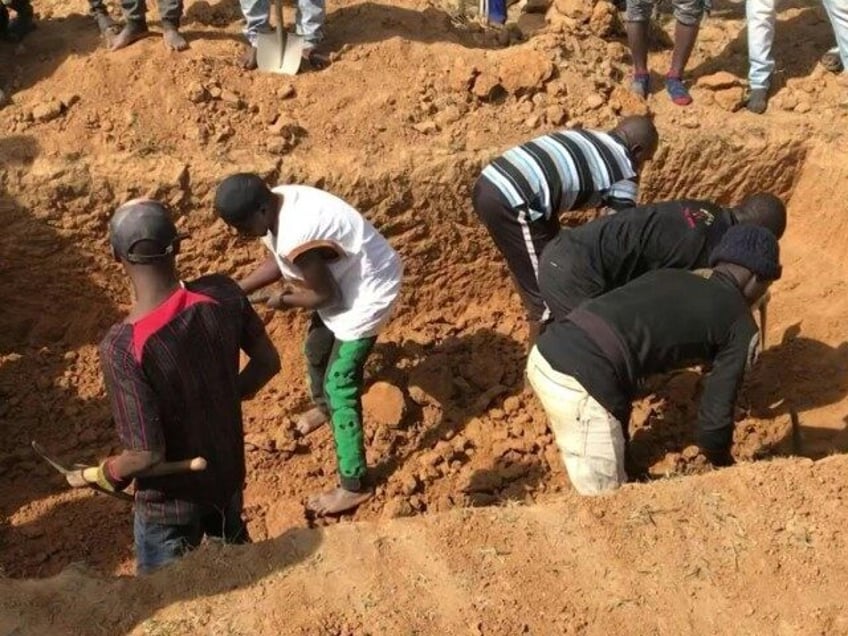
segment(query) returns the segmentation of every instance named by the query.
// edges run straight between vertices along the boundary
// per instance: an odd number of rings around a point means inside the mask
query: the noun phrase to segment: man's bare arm
[[[310,309],[315,309],[331,306],[340,301],[342,297],[341,292],[328,266],[325,257],[318,248],[306,252],[296,258],[294,262],[300,270],[303,276],[301,289],[285,291],[272,297],[268,302],[269,306],[280,309],[287,307],[298,307]]]
[[[239,285],[246,294],[250,294],[279,280],[282,278],[282,274],[273,255],[269,254],[265,260],[255,271],[239,282]]]

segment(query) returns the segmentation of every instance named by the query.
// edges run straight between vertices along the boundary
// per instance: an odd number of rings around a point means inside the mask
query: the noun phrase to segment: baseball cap
[[[125,203],[114,214],[109,224],[110,242],[116,256],[132,263],[141,264],[155,262],[169,257],[174,254],[176,243],[188,235],[179,233],[171,218],[169,211],[162,203],[150,200]],[[145,243],[144,253],[136,253],[136,248],[141,241]]]
[[[771,231],[761,226],[749,225],[736,225],[729,228],[720,242],[712,252],[709,260],[710,268],[721,262],[736,264],[747,269],[756,275],[758,279],[765,281],[772,281],[780,279],[782,272],[779,256],[779,247],[777,239]]]

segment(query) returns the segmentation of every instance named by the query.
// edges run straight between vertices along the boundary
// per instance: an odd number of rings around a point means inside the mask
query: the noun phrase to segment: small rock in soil
[[[806,113],[811,110],[811,106],[809,102],[805,101],[799,101],[799,103],[795,106],[794,111],[798,113]]]
[[[438,126],[434,121],[430,120],[426,120],[412,125],[412,128],[418,132],[424,134],[428,134],[433,133],[438,131]]]
[[[558,126],[563,124],[566,120],[567,116],[565,109],[555,104],[554,106],[550,106],[546,109],[545,114],[548,122],[552,125]]]
[[[266,148],[267,152],[277,155],[286,154],[290,149],[290,144],[286,139],[278,137],[271,138],[266,141]]]
[[[375,382],[362,397],[363,408],[367,418],[391,428],[397,428],[402,422],[406,409],[405,399],[403,393],[398,387],[386,382]]]
[[[276,96],[281,99],[288,99],[293,98],[296,94],[295,87],[291,84],[286,84],[276,91]]]
[[[587,21],[590,17],[590,11],[589,4],[583,0],[555,0],[554,5],[558,12],[568,17],[578,21]]]
[[[503,407],[503,411],[508,415],[513,414],[520,409],[521,405],[521,400],[516,396],[510,396],[504,400]]]
[[[449,106],[435,116],[435,121],[438,127],[446,127],[460,120],[463,114],[457,106]]]
[[[714,97],[717,104],[724,109],[731,112],[737,111],[742,104],[744,96],[744,91],[742,87],[733,87],[717,91],[714,93]]]
[[[80,95],[73,93],[67,93],[69,94],[62,95],[59,100],[62,105],[66,110],[75,104],[80,101]]]
[[[501,88],[499,79],[491,73],[483,72],[475,78],[472,88],[473,94],[485,101],[493,96],[498,88]]]
[[[225,103],[232,108],[239,109],[243,107],[244,103],[239,96],[232,92],[233,91],[223,90],[220,96],[221,101]]]
[[[204,87],[198,82],[193,82],[189,84],[186,95],[189,101],[196,104],[202,103],[206,101],[210,98],[210,95]]]
[[[402,478],[400,490],[403,495],[408,496],[413,495],[418,489],[419,483],[415,475],[411,475],[406,475]]]
[[[590,110],[594,110],[601,107],[605,103],[605,99],[599,95],[595,94],[588,97],[585,102],[586,108]]]
[[[614,33],[615,28],[617,13],[615,6],[609,2],[601,1],[594,5],[589,22],[589,27],[598,37],[605,38],[610,36]]]
[[[258,433],[252,433],[244,435],[245,448],[249,451],[255,451],[259,450],[268,452],[272,452],[272,444],[270,436],[267,433],[262,432]]]
[[[32,116],[36,121],[43,122],[47,122],[57,118],[63,113],[63,105],[57,100],[50,100],[34,107],[32,111]]]
[[[720,71],[713,74],[700,77],[696,82],[696,86],[712,90],[721,90],[741,86],[741,81],[734,75],[726,71]]]
[[[382,514],[384,518],[396,518],[412,516],[414,514],[414,510],[411,504],[406,499],[392,499],[387,502],[383,510]]]

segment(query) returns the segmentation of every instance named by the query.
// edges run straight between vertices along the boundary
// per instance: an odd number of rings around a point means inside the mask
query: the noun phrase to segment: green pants
[[[326,410],[329,414],[333,432],[341,486],[347,490],[358,491],[363,489],[367,465],[365,455],[361,400],[363,389],[364,365],[376,341],[376,337],[345,341],[338,340],[321,320],[318,314],[314,312],[304,347],[312,400],[317,406]]]

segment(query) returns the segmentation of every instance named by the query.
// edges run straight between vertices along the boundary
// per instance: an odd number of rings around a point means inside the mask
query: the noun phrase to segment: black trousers
[[[599,296],[607,291],[607,285],[597,263],[592,263],[592,255],[589,250],[572,240],[571,231],[567,228],[560,231],[559,235],[548,243],[541,256],[539,263],[539,275],[538,282],[541,295],[550,313],[551,319],[559,321],[564,320],[570,312],[586,300]]]
[[[547,219],[541,218],[534,221],[530,219],[528,206],[512,207],[505,199],[498,189],[486,178],[481,176],[475,185],[472,196],[474,210],[485,226],[506,262],[526,309],[529,321],[540,322],[546,314],[546,306],[540,291],[538,281],[538,265],[540,256],[545,246],[556,237],[560,229],[558,217],[554,215]]]

